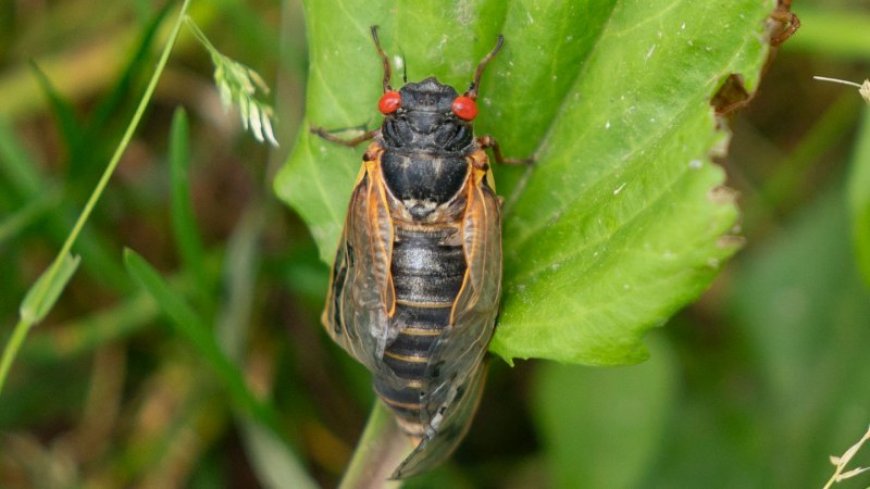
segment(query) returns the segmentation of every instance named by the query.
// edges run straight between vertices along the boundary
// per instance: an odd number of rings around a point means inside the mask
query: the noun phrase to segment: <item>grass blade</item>
[[[47,99],[59,126],[62,138],[69,152],[70,158],[75,161],[83,140],[83,132],[77,119],[72,105],[60,94],[51,81],[35,61],[31,61],[31,67],[32,71],[42,91]]]
[[[854,154],[849,179],[848,190],[850,209],[852,216],[852,227],[853,241],[859,267],[865,283],[870,284],[870,108],[865,108]]]
[[[145,70],[149,69],[151,65],[149,62],[151,49],[160,26],[166,17],[172,3],[170,2],[164,5],[148,23],[141,34],[139,41],[135,43],[136,48],[109,96],[99,104],[89,125],[88,132],[101,131],[107,124],[109,117],[117,112],[126,95],[130,90],[134,80]]]
[[[27,195],[40,191],[40,178],[33,160],[19,143],[17,138],[7,120],[0,117],[0,169],[16,190],[19,195]]]
[[[50,192],[29,202],[12,214],[0,221],[0,250],[9,241],[30,225],[41,218],[50,209],[56,205],[59,199],[59,194],[55,192]]]
[[[241,434],[250,455],[250,462],[260,481],[264,487],[271,489],[314,489],[319,486],[308,476],[298,459],[274,434],[260,425],[244,419],[240,421],[242,427]]]
[[[196,289],[201,292],[200,298],[210,296],[206,292],[212,289],[211,282],[205,269],[203,245],[200,238],[190,196],[188,171],[190,159],[189,148],[189,132],[186,112],[182,109],[178,109],[173,116],[170,136],[169,151],[169,157],[171,181],[171,218],[175,240],[185,269],[189,270],[195,279]]]

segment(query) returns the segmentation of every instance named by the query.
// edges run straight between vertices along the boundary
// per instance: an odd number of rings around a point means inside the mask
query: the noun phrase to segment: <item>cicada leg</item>
[[[350,147],[354,147],[362,142],[370,140],[376,136],[379,130],[367,130],[362,134],[356,137],[348,139],[340,137],[321,127],[310,127],[311,132],[328,141]],[[389,83],[391,78],[391,67],[387,56],[381,46],[377,31],[379,26],[373,25],[371,28],[371,35],[378,54],[381,59],[383,66],[383,88],[385,93],[392,90]]]
[[[511,165],[526,165],[534,163],[534,157],[526,158],[508,158],[504,157],[496,140],[492,136],[486,135],[478,138],[477,141],[481,148],[486,149],[491,149],[493,153],[496,162],[500,164]]]
[[[310,132],[328,141],[350,147],[354,147],[361,143],[373,139],[378,132],[378,130],[368,130],[356,137],[348,139],[343,138],[336,135],[321,127],[311,127]]]

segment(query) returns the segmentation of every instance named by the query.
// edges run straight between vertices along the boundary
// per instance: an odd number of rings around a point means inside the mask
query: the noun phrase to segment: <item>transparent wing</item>
[[[322,318],[323,323],[332,338],[354,357],[373,372],[383,372],[386,368],[381,360],[386,345],[396,337],[396,331],[390,326],[389,313],[395,306],[394,288],[390,271],[393,237],[392,222],[387,206],[385,190],[380,171],[380,159],[366,162],[352,194],[342,238],[335,259],[327,302]]]
[[[484,357],[494,329],[500,295],[502,266],[501,245],[500,207],[496,195],[479,179],[469,187],[468,204],[463,223],[464,251],[468,265],[463,283],[453,308],[451,324],[433,347],[431,358],[424,377],[429,383],[422,391],[423,414],[422,421],[427,428],[421,443],[403,462],[393,477],[406,477],[426,470],[438,464],[451,454],[461,440],[468,428],[481,395],[485,373]]]
[[[467,380],[463,388],[457,389],[451,410],[451,417],[439,425],[436,432],[427,433],[415,449],[403,461],[391,476],[392,480],[409,477],[426,471],[444,462],[455,450],[469,429],[474,415],[482,395],[487,370],[487,366],[485,362],[476,367]]]

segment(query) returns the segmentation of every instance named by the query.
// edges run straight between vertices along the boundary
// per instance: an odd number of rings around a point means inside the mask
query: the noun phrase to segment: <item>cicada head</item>
[[[386,113],[382,132],[387,147],[408,149],[460,151],[472,145],[473,135],[470,120],[459,116],[454,109],[457,100],[468,97],[461,97],[453,87],[441,83],[434,77],[429,77],[420,82],[406,84],[398,91],[389,91],[384,94],[379,105],[382,109],[389,104],[391,111]]]
[[[453,87],[441,83],[434,77],[429,77],[418,83],[409,83],[403,86],[400,90],[402,105],[408,112],[417,112],[425,114],[445,114],[451,112],[451,106],[453,102],[457,97],[457,92]]]
[[[377,34],[377,26],[372,26],[372,36],[384,67],[383,94],[378,105],[380,112],[386,116],[382,128],[382,135],[388,149],[432,150],[452,152],[467,150],[473,144],[473,131],[471,123],[478,115],[477,92],[484,69],[500,49],[503,43],[503,36],[499,36],[496,46],[477,65],[470,87],[461,96],[453,87],[441,83],[433,76],[416,83],[407,83],[397,91],[390,86],[391,70],[390,63],[380,44]]]

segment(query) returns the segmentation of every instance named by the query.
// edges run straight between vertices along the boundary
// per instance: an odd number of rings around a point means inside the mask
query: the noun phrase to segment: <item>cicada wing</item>
[[[437,433],[427,434],[413,451],[402,462],[392,475],[391,479],[401,479],[422,473],[441,464],[453,453],[464,437],[471,425],[471,421],[481,399],[487,370],[485,361],[475,369],[468,381],[465,388],[458,391],[451,407],[452,414],[450,418],[439,424]]]
[[[462,229],[467,268],[463,283],[453,307],[451,324],[434,345],[424,377],[427,383],[421,399],[423,406],[422,419],[426,432],[419,446],[396,470],[399,477],[405,477],[425,470],[437,464],[451,454],[469,427],[481,394],[485,372],[484,357],[494,329],[499,303],[502,271],[500,205],[494,193],[483,183],[471,185]]]
[[[352,194],[345,225],[333,269],[328,297],[322,320],[331,337],[355,358],[373,372],[385,370],[382,360],[384,348],[398,334],[390,324],[389,313],[395,306],[395,294],[390,271],[393,237],[393,229],[378,159],[366,162]]]

